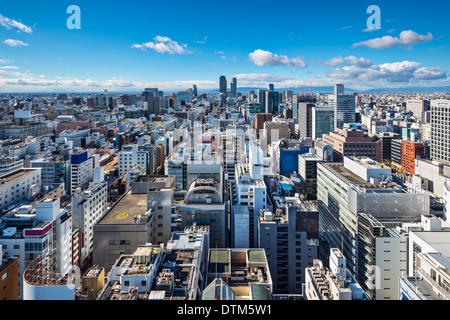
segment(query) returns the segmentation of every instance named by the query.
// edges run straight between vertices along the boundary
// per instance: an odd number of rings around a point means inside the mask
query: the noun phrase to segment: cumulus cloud
[[[345,63],[344,59],[340,56],[333,58],[328,61],[323,61],[317,60],[309,61],[312,63],[316,65],[322,65],[334,67],[341,65]]]
[[[369,67],[363,67],[356,65],[352,65],[327,71],[327,76],[334,79],[363,82],[367,82],[368,84],[378,82],[380,81],[386,83],[408,83],[423,80],[429,80],[446,79],[447,75],[446,72],[437,67],[427,67],[419,68],[421,63],[410,61],[401,61],[403,62],[388,63],[377,65],[372,65]]]
[[[354,48],[360,46],[365,46],[370,48],[379,49],[386,49],[401,45],[405,46],[409,46],[415,44],[422,43],[428,41],[430,41],[434,38],[430,32],[426,35],[421,35],[411,30],[407,30],[400,33],[399,37],[385,36],[364,41],[358,43],[354,43],[352,47]]]
[[[360,67],[370,67],[372,64],[371,60],[361,57],[359,58],[355,56],[351,56],[343,57],[339,56],[331,59],[327,61],[309,61],[312,63],[316,65],[321,65],[333,67],[337,67],[337,66],[345,64],[345,63],[349,65],[356,65]]]
[[[8,18],[0,14],[0,25],[5,27],[8,29],[16,28],[20,30],[21,31],[31,34],[33,32],[31,27],[28,26],[24,24],[13,19]]]
[[[276,66],[280,65],[297,67],[302,68],[307,67],[303,57],[290,58],[284,55],[278,55],[268,51],[257,49],[249,54],[250,61],[254,63],[255,65],[260,66],[269,65]]]
[[[23,42],[24,41],[19,40],[7,39],[8,40],[4,40],[3,43],[9,46],[13,47],[28,46],[28,44]]]
[[[187,44],[180,44],[168,37],[157,35],[153,40],[153,42],[148,42],[141,44],[134,44],[130,47],[143,50],[152,49],[157,52],[162,54],[167,53],[172,55],[177,54],[187,54],[191,53],[187,48]]]
[[[272,82],[276,82],[291,79],[290,77],[280,76],[268,74],[250,73],[246,73],[248,74],[237,74],[232,77],[234,77],[238,80],[243,81],[250,81],[265,82],[267,81]]]

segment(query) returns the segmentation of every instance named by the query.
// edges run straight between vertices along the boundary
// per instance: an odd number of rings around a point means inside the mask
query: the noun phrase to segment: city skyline
[[[425,8],[417,1],[392,4],[386,1],[377,1],[381,14],[381,29],[367,29],[368,8],[372,3],[365,1],[348,1],[345,5],[328,1],[317,4],[306,2],[285,3],[282,7],[290,10],[280,10],[277,19],[264,19],[271,12],[270,1],[240,3],[233,1],[227,3],[229,9],[220,10],[218,4],[199,1],[186,3],[175,1],[170,9],[162,3],[121,3],[114,1],[108,3],[33,1],[5,1],[0,10],[0,92],[100,92],[106,89],[119,92],[139,91],[146,87],[157,87],[164,91],[186,90],[196,84],[199,91],[219,89],[219,75],[237,79],[239,87],[267,87],[270,82],[278,89],[288,88],[329,87],[341,82],[353,90],[427,88],[450,86],[447,61],[449,40],[448,36],[449,26],[444,22],[449,4],[440,2],[438,11],[432,1]],[[81,29],[68,29],[67,21],[71,15],[66,9],[73,4],[80,7]]]

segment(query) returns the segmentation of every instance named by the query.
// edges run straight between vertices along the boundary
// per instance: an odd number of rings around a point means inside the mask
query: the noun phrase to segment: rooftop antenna
[[[301,87],[301,83],[299,81],[300,87],[300,92],[302,96],[304,92],[303,91]]]

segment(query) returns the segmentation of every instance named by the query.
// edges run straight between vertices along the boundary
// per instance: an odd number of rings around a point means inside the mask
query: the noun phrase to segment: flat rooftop
[[[21,169],[16,171],[0,176],[0,179],[3,179],[5,183],[7,183],[14,180],[19,178],[30,173],[36,172],[36,171],[40,169]]]
[[[416,235],[444,256],[450,259],[450,231],[411,231]]]
[[[99,224],[144,224],[148,222],[134,222],[134,217],[138,215],[145,216],[147,209],[147,194],[132,194],[130,190],[129,192],[124,195],[111,209],[99,222]]]

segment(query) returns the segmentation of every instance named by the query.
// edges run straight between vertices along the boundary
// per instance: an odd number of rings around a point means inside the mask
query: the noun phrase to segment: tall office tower
[[[225,76],[220,76],[219,81],[219,93],[223,93],[225,96],[227,93],[227,80]]]
[[[269,84],[269,91],[274,92],[274,85],[273,84]]]
[[[321,107],[317,106],[312,109],[312,134],[311,138],[314,140],[321,138],[323,134],[327,134],[334,130],[334,109],[327,107]]]
[[[389,182],[392,176],[390,168],[381,165],[368,158],[344,157],[344,163],[317,163],[317,199],[322,237],[325,241],[320,245],[322,252],[328,253],[329,249],[334,247],[342,248],[342,252],[347,260],[349,270],[355,275],[358,269],[358,262],[364,257],[358,257],[358,213],[370,214],[381,222],[419,221],[421,214],[430,214],[430,197],[426,192],[408,193],[395,183]]]
[[[442,99],[437,100],[431,100],[430,104],[431,106],[431,159],[434,160],[450,161],[450,128],[449,124],[450,112],[450,100]]]
[[[298,114],[297,118],[298,118],[299,138],[303,138],[312,137],[312,110],[314,109],[315,105],[315,104],[304,102],[300,102],[298,105]]]
[[[237,80],[234,76],[231,80],[230,84],[231,88],[231,95],[235,97],[237,96]]]
[[[334,129],[338,128],[342,128],[345,123],[355,123],[355,95],[353,94],[348,95],[344,94],[344,86],[341,84],[335,84],[335,91],[333,95],[328,95],[328,105],[334,109]]]
[[[149,96],[158,97],[158,88],[145,88],[143,94],[142,92],[142,97],[143,95],[146,99]]]
[[[147,104],[146,116],[151,115],[160,115],[163,113],[164,109],[164,100],[162,97],[154,96],[148,96],[145,101]]]
[[[344,93],[344,85],[342,84],[335,84],[334,87],[334,95],[343,95]]]
[[[137,166],[139,166],[141,170],[147,169],[149,166],[149,151],[139,150],[139,145],[126,145],[118,154],[118,162],[119,176],[123,176],[129,172],[129,171]]]
[[[358,258],[359,256],[357,278],[359,283],[367,295],[370,300],[398,300],[399,284],[398,278],[407,273],[407,256],[408,238],[404,233],[400,233],[394,228],[388,228],[371,215],[363,213],[358,213]]]
[[[193,88],[193,89],[192,93],[194,97],[197,97],[198,95],[197,87],[194,83]]]
[[[265,112],[266,108],[266,98],[265,100],[267,90],[258,90],[257,93],[257,102],[261,104],[261,108],[262,112]]]
[[[258,246],[265,249],[274,287],[274,293],[283,294],[302,294],[302,287],[305,282],[305,268],[313,265],[313,260],[318,258],[319,232],[319,218],[317,207],[311,203],[301,202],[297,197],[285,197],[286,205],[278,208],[274,214],[269,210],[262,210],[259,215],[258,224]]]
[[[278,115],[279,100],[279,96],[278,92],[270,91],[266,91],[265,94],[265,98],[264,109],[266,113],[269,113],[274,115]]]

